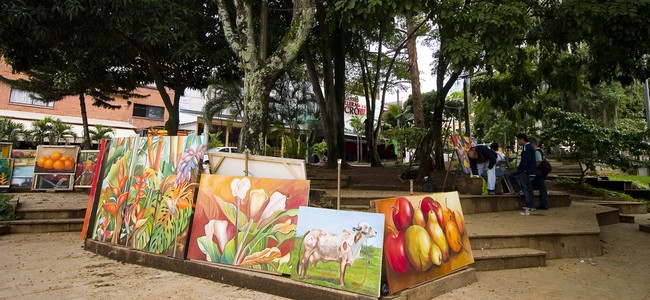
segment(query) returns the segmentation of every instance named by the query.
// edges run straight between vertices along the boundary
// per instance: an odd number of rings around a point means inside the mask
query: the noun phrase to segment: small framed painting
[[[35,174],[33,182],[32,190],[43,190],[47,191],[58,190],[72,190],[73,186],[73,181],[74,175],[60,174]]]

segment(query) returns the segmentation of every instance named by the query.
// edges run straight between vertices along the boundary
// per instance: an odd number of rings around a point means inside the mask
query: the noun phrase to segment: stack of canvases
[[[155,136],[157,137],[130,137],[113,139],[104,155],[101,172],[102,176],[97,182],[99,188],[94,192],[98,195],[95,205],[95,217],[91,231],[93,239],[104,241],[148,252],[176,257],[183,257],[192,210],[199,163],[202,159],[206,146],[202,136],[169,137]]]
[[[193,188],[204,145],[196,136],[116,139],[111,142],[104,161],[94,226],[92,230],[94,239],[145,251],[177,257],[248,268],[252,270],[291,275],[294,280],[379,297],[381,288],[382,256],[386,262],[387,278],[391,293],[440,277],[473,262],[457,193],[433,194],[425,198],[394,198],[377,202],[378,213],[339,211],[308,207],[309,180],[279,179],[203,174],[198,188],[196,210],[192,211]],[[191,228],[187,225],[192,212],[194,216]]]

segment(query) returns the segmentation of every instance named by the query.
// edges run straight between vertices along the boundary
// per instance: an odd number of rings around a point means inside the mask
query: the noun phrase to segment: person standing
[[[478,145],[469,149],[467,154],[469,159],[470,165],[472,171],[472,175],[476,176],[480,176],[483,172],[484,169],[486,169],[487,175],[487,187],[489,195],[494,195],[495,193],[496,175],[495,171],[496,171],[495,167],[497,156],[495,152],[490,149],[486,146],[482,145]]]
[[[542,148],[542,144],[539,140],[535,142],[531,140],[531,144],[535,150],[536,170],[537,174],[534,178],[532,184],[539,189],[540,199],[540,206],[537,208],[547,210],[549,206],[548,201],[548,193],[546,185],[546,179],[548,174],[540,168],[540,164],[541,164],[545,157]]]
[[[528,139],[527,134],[521,133],[516,136],[518,145],[523,147],[518,167],[513,172],[509,173],[508,177],[515,192],[525,197],[526,204],[521,213],[523,215],[529,215],[531,211],[537,210],[536,209],[532,187],[531,177],[536,175],[535,155],[534,150]]]

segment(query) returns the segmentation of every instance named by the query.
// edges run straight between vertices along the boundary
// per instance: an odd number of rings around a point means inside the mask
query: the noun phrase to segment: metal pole
[[[337,159],[338,168],[337,183],[337,210],[340,210],[340,206],[341,190],[341,167],[342,159]]]
[[[647,78],[643,84],[643,102],[645,105],[645,112],[646,128],[650,129],[650,88],[648,85],[648,80]]]
[[[470,89],[470,78],[468,74],[468,77],[464,78],[463,84],[464,90],[464,95],[465,123],[465,135],[469,137],[471,137],[470,128],[470,120],[469,103],[471,100]]]

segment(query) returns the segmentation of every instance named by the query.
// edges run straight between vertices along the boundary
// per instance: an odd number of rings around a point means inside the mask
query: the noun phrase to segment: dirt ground
[[[85,251],[77,232],[43,234],[14,234],[0,236],[0,299],[41,299],[45,297],[56,299],[166,299],[175,298],[196,299],[284,299],[279,297],[171,272],[129,264],[122,263]],[[650,299],[650,234],[638,231],[638,224],[616,224],[601,227],[602,256],[549,260],[547,267],[483,272],[478,272],[478,282],[443,295],[438,299]],[[636,217],[638,221],[650,222],[650,214]]]
[[[166,299],[175,298],[196,299],[284,299],[276,296],[166,271],[122,263],[85,251],[78,232],[43,234],[13,234],[0,236],[0,299],[41,299],[45,297],[56,299]],[[602,256],[549,260],[546,267],[483,272],[478,272],[478,282],[443,295],[438,299],[650,299],[650,234],[638,231],[638,223],[650,224],[650,214],[636,216],[636,224],[623,223],[601,227]],[[17,194],[25,202],[36,203],[40,206],[85,207],[88,197],[85,193],[45,194]],[[352,172],[373,178],[394,177],[396,170],[386,170],[381,175],[360,168]]]

